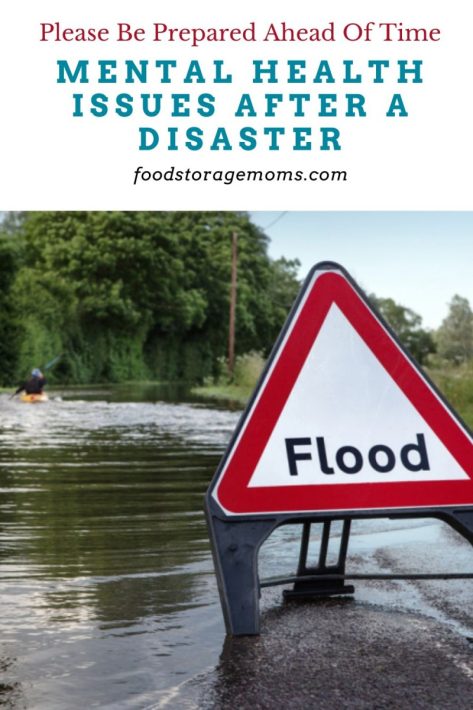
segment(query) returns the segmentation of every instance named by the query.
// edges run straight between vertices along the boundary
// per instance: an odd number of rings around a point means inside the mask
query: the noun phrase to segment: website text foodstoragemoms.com
[[[302,182],[306,181],[317,182],[345,182],[349,180],[347,170],[315,170],[309,171],[297,170],[213,170],[188,168],[180,169],[173,166],[165,170],[150,170],[138,165],[133,174],[133,184],[160,182],[211,182],[231,185],[236,182],[251,182],[255,183],[268,182]]]

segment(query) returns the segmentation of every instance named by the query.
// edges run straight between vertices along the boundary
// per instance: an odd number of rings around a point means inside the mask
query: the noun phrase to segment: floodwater
[[[138,391],[124,388],[78,389],[52,393],[49,403],[27,405],[0,395],[0,703],[8,708],[139,708],[186,707],[187,688],[217,667],[225,635],[203,512],[203,495],[241,413],[232,409],[191,400],[185,394],[149,387]],[[473,571],[473,548],[445,525],[433,520],[403,521],[355,521],[350,544],[349,567],[353,572],[465,572]],[[470,615],[473,581],[356,583],[356,603],[406,610],[429,616],[472,638],[473,627]],[[278,529],[262,548],[260,559],[261,577],[295,572],[301,527],[288,526]],[[280,603],[272,591],[263,590],[262,611]],[[320,533],[314,525],[314,546]]]

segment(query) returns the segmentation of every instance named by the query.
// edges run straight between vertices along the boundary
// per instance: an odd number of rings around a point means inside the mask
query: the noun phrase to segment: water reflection
[[[0,625],[0,706],[41,709],[94,707],[123,708],[193,707],[195,697],[198,707],[232,707],[261,684],[254,668],[286,662],[287,627],[273,624],[281,644],[278,653],[261,638],[227,640],[219,665],[224,629],[202,508],[204,492],[240,414],[195,402],[164,401],[155,388],[133,392],[121,389],[59,391],[47,405],[23,405],[0,395],[0,595],[2,606]],[[353,524],[348,561],[349,571],[412,571],[425,570],[464,571],[471,569],[471,546],[436,521],[360,520]],[[356,608],[371,605],[426,614],[471,636],[471,588],[461,581],[411,584],[393,582],[356,584]],[[289,525],[278,528],[262,547],[258,566],[262,577],[294,573],[299,553],[301,525]],[[263,589],[261,602],[263,617],[272,624],[289,616],[280,603],[281,590]],[[200,694],[199,680],[218,665],[204,691],[207,706]],[[294,618],[293,637],[295,648],[300,641],[300,620]],[[320,528],[313,526],[315,554],[320,540]],[[270,686],[279,671],[265,674]]]
[[[0,682],[0,706],[21,708],[19,707],[25,707],[21,683],[17,682],[7,683],[9,682]],[[5,678],[15,664],[16,659],[0,656],[0,673],[2,678]]]
[[[203,495],[225,445],[236,423],[239,413],[209,408],[198,403],[178,404],[158,400],[154,390],[150,401],[128,402],[112,391],[109,397],[105,391],[64,392],[45,405],[26,405],[0,397],[0,593],[2,597],[2,650],[18,655],[19,662],[8,667],[0,699],[18,708],[18,683],[28,680],[27,704],[36,707],[60,705],[66,694],[68,707],[85,703],[79,697],[80,677],[86,679],[88,700],[134,706],[137,698],[168,686],[179,673],[202,668],[202,656],[197,661],[189,627],[202,626],[221,634],[222,628],[202,509]],[[170,659],[178,648],[180,668],[170,671]],[[103,676],[111,678],[103,689]]]

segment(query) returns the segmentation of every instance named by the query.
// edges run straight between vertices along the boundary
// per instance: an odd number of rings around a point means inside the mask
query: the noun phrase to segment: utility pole
[[[228,371],[231,378],[233,376],[235,357],[235,317],[236,309],[237,287],[237,260],[238,256],[237,251],[237,243],[238,239],[237,232],[233,230],[232,237],[231,262],[230,306],[229,313],[229,325],[228,348]]]

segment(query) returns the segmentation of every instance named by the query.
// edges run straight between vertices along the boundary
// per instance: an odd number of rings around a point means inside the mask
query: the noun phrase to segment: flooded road
[[[238,419],[240,412],[197,402],[174,402],[170,394],[152,387],[138,391],[105,388],[101,390],[73,390],[53,393],[50,403],[30,406],[0,395],[0,597],[2,606],[0,645],[0,704],[12,708],[146,708],[203,706],[194,688],[219,664],[225,634],[202,509],[205,490]],[[446,526],[433,520],[402,521],[354,521],[347,567],[351,572],[464,572],[473,571],[473,549]],[[473,636],[471,613],[473,581],[439,582],[359,582],[355,584],[357,608],[382,609],[425,615],[466,639]],[[262,577],[295,572],[301,527],[288,526],[278,529],[262,548],[259,569]],[[263,590],[262,614],[284,613],[279,590]],[[314,525],[314,546],[320,533]]]
[[[53,399],[45,405],[27,405],[1,398],[0,459],[0,594],[2,606],[0,655],[3,677],[0,698],[35,708],[101,706],[143,707],[157,700],[159,692],[213,664],[222,641],[223,629],[202,511],[203,494],[239,414],[195,405],[148,401],[117,402],[117,392],[61,392],[62,400]]]

